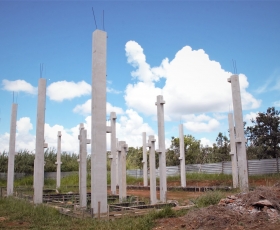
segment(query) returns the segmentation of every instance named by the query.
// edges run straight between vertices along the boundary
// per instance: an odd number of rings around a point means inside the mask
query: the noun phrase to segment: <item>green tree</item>
[[[228,138],[220,132],[219,132],[217,137],[216,140],[216,144],[213,144],[213,151],[212,162],[230,161],[230,154],[229,156],[230,148],[230,142]]]
[[[195,164],[199,162],[200,156],[200,140],[196,140],[192,135],[185,135],[184,138],[185,156],[185,160],[186,164]],[[179,158],[180,153],[179,138],[172,137],[171,141],[171,145],[170,149],[174,151],[174,152]]]
[[[279,147],[280,139],[280,118],[279,116],[280,112],[273,107],[269,107],[265,113],[258,113],[257,118],[251,120],[253,126],[248,126],[246,132],[247,130],[247,137],[249,142],[249,145],[253,146],[258,147],[258,158],[278,158],[279,154],[280,146]]]

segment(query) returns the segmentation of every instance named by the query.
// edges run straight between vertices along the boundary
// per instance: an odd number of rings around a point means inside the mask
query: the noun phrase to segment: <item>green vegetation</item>
[[[6,229],[10,227],[21,229],[91,229],[108,230],[112,229],[137,230],[143,230],[152,229],[153,225],[153,220],[156,218],[151,215],[147,215],[136,218],[134,217],[126,217],[112,221],[100,220],[93,219],[89,218],[85,219],[77,219],[66,216],[60,214],[58,210],[52,208],[45,205],[40,205],[34,206],[30,203],[26,201],[13,198],[9,197],[9,198],[0,198],[0,216],[5,218],[0,223],[0,228]]]
[[[225,194],[219,191],[208,191],[199,197],[194,200],[193,201],[197,207],[202,208],[202,207],[206,207],[212,205],[218,204],[221,199],[225,197]]]
[[[253,125],[246,128],[246,133],[248,141],[248,145],[251,155],[255,155],[255,157],[259,159],[270,158],[278,158],[280,150],[280,145],[279,147],[280,139],[280,116],[279,118],[280,111],[275,110],[275,106],[267,109],[268,110],[264,113],[259,112],[256,118],[251,120]]]
[[[33,206],[30,202],[12,197],[0,198],[0,216],[3,218],[0,222],[0,227],[5,229],[11,226],[22,229],[94,229],[107,230],[114,229],[145,230],[152,229],[154,225],[154,221],[157,219],[162,218],[174,217],[182,215],[186,213],[186,211],[182,212],[178,212],[173,210],[167,206],[161,210],[154,210],[147,214],[136,218],[127,216],[119,219],[115,219],[114,221],[100,220],[88,218],[84,219],[79,219],[73,218],[60,214],[58,210],[45,205],[41,205]]]

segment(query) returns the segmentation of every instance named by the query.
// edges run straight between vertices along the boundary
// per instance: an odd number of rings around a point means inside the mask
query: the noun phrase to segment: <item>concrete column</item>
[[[117,156],[116,149],[116,114],[115,112],[111,112],[110,117],[110,121],[111,125],[109,128],[107,125],[107,133],[111,133],[111,155],[109,156],[111,160],[111,192],[112,194],[116,194],[116,182],[117,178],[116,171],[116,154]]]
[[[119,155],[119,165],[121,174],[119,178],[119,196],[120,202],[126,199],[127,197],[126,186],[127,188],[126,181],[126,154],[128,147],[125,141],[120,141],[119,144],[119,149],[118,147]]]
[[[156,204],[157,202],[156,185],[156,172],[155,155],[155,140],[153,135],[152,135],[150,136],[149,137],[148,145],[149,149],[149,158],[150,176],[150,200],[151,204]]]
[[[183,128],[183,124],[180,124],[179,127],[179,131],[180,153],[180,158],[179,156],[180,162],[181,178],[181,185],[182,187],[186,187],[186,177],[185,160],[185,154],[184,137]]]
[[[118,138],[116,138],[116,185],[119,186],[119,166],[118,168],[119,163],[118,150],[117,151],[118,147]]]
[[[12,105],[11,115],[10,132],[9,146],[8,165],[7,185],[7,196],[9,196],[13,195],[14,179],[14,169],[15,151],[16,132],[16,127],[17,113],[17,109],[18,105],[14,103]]]
[[[233,115],[234,114],[230,113],[228,115],[229,131],[230,135],[230,139],[231,153],[230,151],[232,166],[232,172],[233,188],[238,188],[238,174],[237,161],[236,148],[235,139],[235,135],[233,119]]]
[[[162,95],[158,95],[157,98],[157,102],[155,103],[157,107],[158,130],[159,147],[160,148],[156,151],[159,152],[159,161],[160,181],[160,201],[165,203],[166,201],[167,186],[166,171],[166,158],[165,139],[164,119],[164,106],[165,102]]]
[[[79,138],[80,142],[80,146],[79,169],[79,178],[80,198],[80,207],[84,207],[83,208],[87,206],[87,144],[90,144],[90,139],[87,139],[87,130],[85,129],[83,124],[80,124],[80,133]]]
[[[234,116],[236,132],[236,138],[235,138],[237,154],[238,162],[239,180],[240,190],[243,192],[249,192],[248,175],[247,159],[245,142],[246,142],[244,134],[243,119],[242,110],[241,97],[239,80],[239,76],[237,75],[232,75],[228,80],[231,84],[232,92],[232,96],[234,112]]]
[[[100,213],[107,213],[107,169],[106,164],[107,160],[106,147],[106,47],[107,33],[104,31],[98,30],[93,31],[92,48],[92,104],[91,109],[92,119],[91,130],[92,134],[91,163],[91,208],[93,209],[93,213],[97,215],[100,206]]]
[[[57,138],[58,136],[57,143],[57,162],[54,163],[57,165],[57,173],[56,184],[56,188],[60,188],[61,180],[61,166],[62,162],[61,161],[61,135],[62,137],[61,131],[58,131],[58,133]]]
[[[143,184],[144,186],[148,186],[148,181],[147,166],[147,148],[146,144],[147,146],[146,137],[146,132],[144,132],[142,133],[143,147],[143,162],[142,160],[143,166]]]
[[[39,80],[38,87],[38,91],[37,112],[36,133],[36,146],[35,150],[34,171],[34,196],[33,198],[34,204],[38,204],[42,203],[43,199],[44,174],[44,150],[47,146],[47,145],[44,141],[44,135],[45,115],[46,93],[46,79],[40,78]]]

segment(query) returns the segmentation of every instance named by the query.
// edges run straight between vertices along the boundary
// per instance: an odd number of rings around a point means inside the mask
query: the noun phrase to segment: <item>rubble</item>
[[[218,205],[228,207],[233,210],[242,215],[249,214],[254,214],[262,212],[266,214],[270,221],[274,222],[280,219],[280,199],[279,192],[280,194],[280,189],[275,188],[259,187],[254,191],[247,193],[240,194],[228,196],[220,201]]]

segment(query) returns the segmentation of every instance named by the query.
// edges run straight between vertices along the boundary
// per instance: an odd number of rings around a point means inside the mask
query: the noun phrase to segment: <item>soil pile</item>
[[[272,230],[280,230],[280,184],[272,187],[260,187],[248,193],[241,193],[229,196],[224,199],[222,199],[218,205],[210,206],[206,208],[194,210],[190,211],[187,215],[177,218],[170,218],[158,220],[157,225],[154,229],[172,229],[203,230],[214,230],[218,229],[231,230],[259,229]]]

